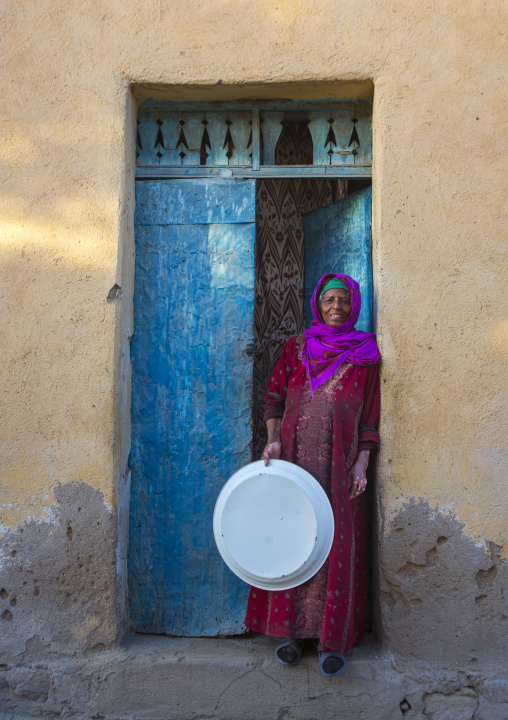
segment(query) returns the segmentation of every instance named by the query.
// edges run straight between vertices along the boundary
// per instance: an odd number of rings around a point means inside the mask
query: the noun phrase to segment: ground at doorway
[[[157,636],[131,635],[120,648],[95,653],[79,659],[60,659],[48,664],[34,664],[30,667],[3,667],[0,677],[1,720],[27,720],[35,717],[106,720],[308,720],[327,718],[338,720],[505,720],[508,716],[508,676],[473,677],[448,670],[437,671],[429,666],[413,667],[411,673],[398,671],[395,659],[379,652],[370,637],[349,658],[347,671],[336,678],[326,678],[319,672],[315,655],[309,651],[299,666],[285,669],[274,660],[275,641],[260,636],[253,639],[179,639]]]

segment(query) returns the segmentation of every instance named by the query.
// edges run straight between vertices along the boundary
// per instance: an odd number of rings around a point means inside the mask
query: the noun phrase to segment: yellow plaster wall
[[[455,513],[472,539],[503,544],[504,482],[507,472],[507,321],[504,202],[506,129],[506,93],[501,89],[507,51],[502,3],[375,0],[206,0],[164,0],[80,2],[2,0],[1,231],[2,462],[0,488],[3,527],[15,527],[50,512],[55,484],[84,480],[113,504],[128,449],[128,364],[124,361],[132,298],[133,127],[136,101],[149,96],[181,98],[366,96],[374,89],[374,253],[379,337],[383,355],[383,440],[379,484],[387,521],[411,498],[426,498],[431,506]],[[123,300],[107,303],[106,296],[115,282],[123,287]]]

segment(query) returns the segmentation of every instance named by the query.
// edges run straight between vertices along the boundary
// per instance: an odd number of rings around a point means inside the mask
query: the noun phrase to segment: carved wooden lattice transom
[[[235,176],[241,170],[246,174],[260,171],[264,177],[268,169],[275,168],[275,153],[284,125],[297,115],[299,122],[305,122],[312,138],[313,148],[313,163],[302,167],[321,169],[327,176],[370,175],[372,166],[371,111],[368,105],[349,103],[320,106],[294,110],[239,106],[229,103],[218,109],[211,109],[203,103],[180,108],[172,103],[147,104],[139,108],[136,149],[138,177],[142,177],[148,168],[172,169],[175,175],[229,175],[221,171],[229,168]]]

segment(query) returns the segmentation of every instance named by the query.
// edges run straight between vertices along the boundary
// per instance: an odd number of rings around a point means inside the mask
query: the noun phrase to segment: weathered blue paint
[[[255,206],[250,194],[255,185],[253,180],[183,179],[171,181],[146,181],[136,183],[136,204],[135,225],[161,225],[243,223],[253,223],[255,219]]]
[[[274,167],[275,150],[286,115],[296,111],[307,113],[310,131],[313,139],[313,167],[335,167],[349,170],[356,167],[370,167],[372,163],[371,122],[371,108],[368,103],[336,102],[294,104],[282,101],[278,104],[212,103],[186,103],[179,106],[171,102],[145,103],[139,109],[137,132],[137,168],[182,169],[190,170],[204,167],[258,170],[258,160],[262,160],[261,166]],[[263,148],[262,159],[260,154],[261,140]]]
[[[263,165],[275,165],[275,154],[277,143],[282,132],[284,116],[284,112],[273,112],[265,111],[261,113],[263,145]]]
[[[252,171],[259,172],[261,158],[260,156],[261,152],[260,143],[260,115],[259,108],[253,106],[252,111],[252,118],[251,122],[252,132]]]
[[[251,167],[230,167],[225,168],[208,166],[164,166],[157,167],[153,166],[137,167],[136,172],[136,179],[161,179],[195,177],[228,177],[241,179],[280,178],[321,178],[325,177],[332,178],[367,178],[372,176],[372,169],[370,165],[360,165],[356,164],[351,166],[319,166],[315,165],[299,166],[284,166],[280,165],[270,166],[261,165],[257,172]]]
[[[305,284],[306,316],[309,323],[312,318],[310,307],[310,299],[319,279],[327,272],[339,272],[347,274],[354,278],[360,285],[362,296],[362,309],[356,329],[371,332],[373,323],[372,312],[372,272],[371,249],[371,216],[372,192],[371,188],[366,188],[344,198],[338,202],[304,216],[305,257]]]
[[[326,114],[322,111],[308,112],[309,122],[308,126],[313,140],[313,165],[346,166],[372,164],[371,118],[345,107],[336,107],[330,109]]]
[[[246,352],[253,335],[255,181],[175,180],[136,183],[136,245],[134,331],[132,342],[132,447],[130,461],[132,476],[129,559],[130,614],[137,630],[186,636],[242,633],[248,587],[230,572],[219,556],[213,540],[212,515],[217,495],[228,477],[251,459],[252,358]]]

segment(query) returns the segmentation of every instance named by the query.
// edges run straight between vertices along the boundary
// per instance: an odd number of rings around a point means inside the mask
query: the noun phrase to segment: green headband
[[[331,289],[343,289],[347,290],[347,288],[343,281],[337,278],[331,278],[325,285],[323,289],[320,294],[320,298],[323,297],[324,293]]]

